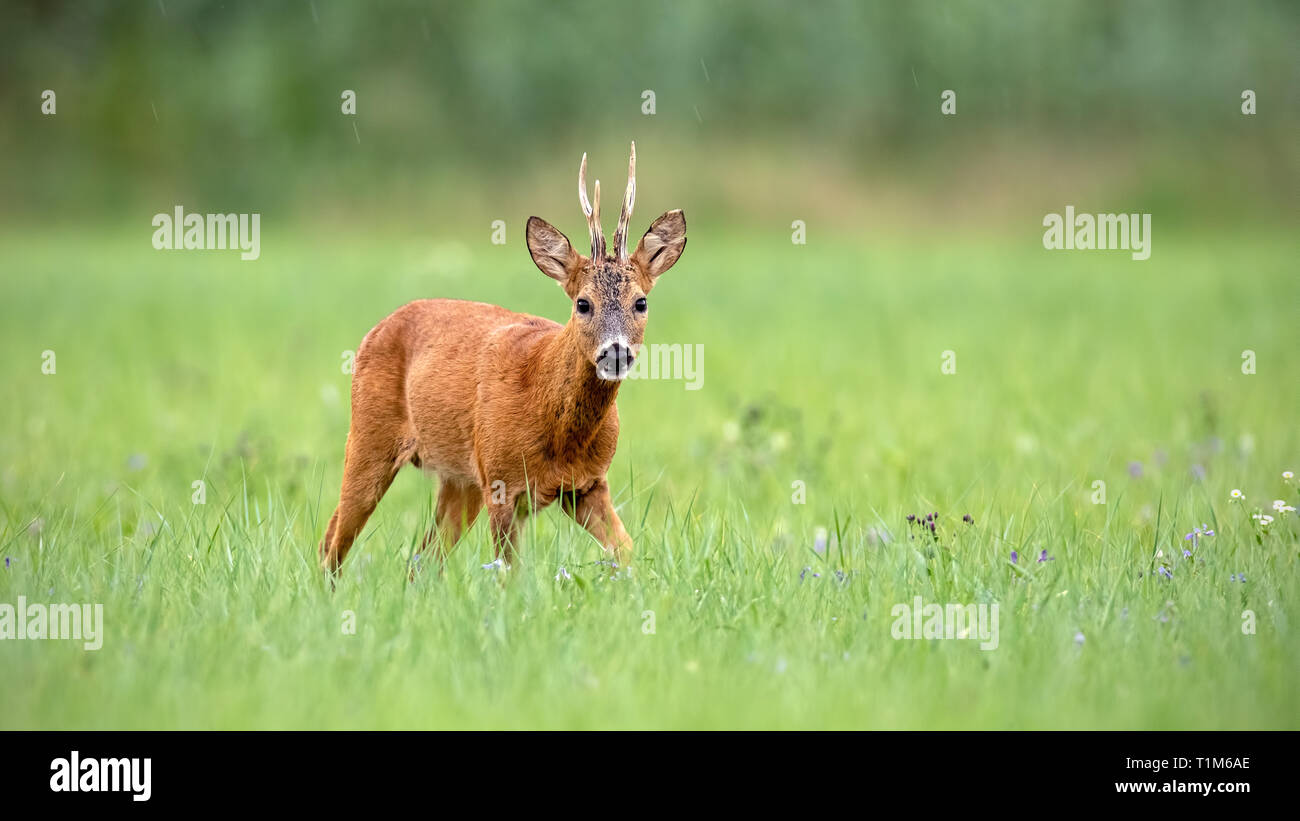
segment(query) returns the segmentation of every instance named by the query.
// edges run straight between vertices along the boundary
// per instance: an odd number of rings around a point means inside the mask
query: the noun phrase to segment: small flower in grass
[[[1074,637],[1074,642],[1077,646],[1081,646],[1085,643],[1086,639],[1085,634],[1081,631],[1077,631]]]
[[[1295,506],[1287,505],[1284,500],[1275,500],[1272,505],[1274,511],[1284,516],[1289,513],[1296,512]]]
[[[1043,549],[1040,554],[1037,560],[1040,563],[1042,563],[1055,560],[1055,557],[1049,556],[1047,550]]]
[[[1207,524],[1203,523],[1198,527],[1194,527],[1192,532],[1185,535],[1184,539],[1192,542],[1193,549],[1199,546],[1199,538],[1202,536],[1214,536],[1215,533]],[[1190,551],[1184,550],[1184,556],[1190,556]]]
[[[1190,470],[1191,475],[1194,480],[1200,481],[1206,478],[1206,470],[1201,464],[1193,464]]]
[[[1291,483],[1294,479],[1294,472],[1290,470],[1282,471],[1282,477],[1283,481],[1287,483]]]
[[[910,525],[916,521],[916,514],[908,514],[906,518]]]
[[[963,521],[969,525],[973,525],[974,521],[973,517],[969,514],[963,515]]]
[[[1237,502],[1243,501],[1245,497],[1243,493],[1240,489],[1233,489],[1230,493],[1230,501]]]
[[[555,581],[567,581],[572,580],[572,577],[565,567],[560,566],[555,577]]]
[[[1230,582],[1238,582],[1245,583],[1246,577],[1244,573],[1235,573],[1230,576]]]
[[[1018,563],[1018,555],[1017,551],[1013,550],[1010,553],[1010,559],[1011,563],[1016,564]]]
[[[1173,574],[1171,570],[1165,566],[1161,566],[1158,570],[1158,574],[1164,578],[1168,579],[1172,579]]]
[[[10,568],[11,561],[10,557],[6,556],[4,562],[6,570]]]
[[[1252,514],[1252,519],[1256,520],[1262,529],[1267,530],[1274,521],[1274,517],[1270,515],[1259,513]]]
[[[1130,461],[1128,464],[1128,473],[1133,478],[1140,478],[1143,474],[1143,467],[1141,463],[1137,461]]]

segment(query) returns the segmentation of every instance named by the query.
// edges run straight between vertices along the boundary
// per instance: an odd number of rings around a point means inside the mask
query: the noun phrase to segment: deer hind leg
[[[339,503],[329,522],[326,533],[319,547],[319,556],[322,569],[331,574],[336,572],[380,500],[390,486],[400,468],[412,459],[415,449],[414,440],[408,438],[395,442],[385,443],[355,427],[349,434]]]
[[[482,493],[476,485],[449,479],[441,480],[437,500],[435,521],[424,538],[417,559],[433,544],[440,567],[465,531],[474,524],[483,506]],[[412,566],[411,575],[413,580],[417,568]]]
[[[575,521],[585,529],[607,550],[613,554],[615,562],[621,566],[630,561],[633,549],[633,542],[613,506],[606,480],[602,479],[586,492],[569,492],[561,495],[562,507]]]

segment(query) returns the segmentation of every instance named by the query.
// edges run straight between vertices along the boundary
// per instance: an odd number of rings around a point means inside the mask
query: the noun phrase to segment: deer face
[[[614,243],[616,253],[607,256],[599,222],[600,186],[597,180],[594,189],[594,206],[587,201],[585,177],[586,155],[579,171],[580,202],[587,219],[592,245],[591,256],[579,255],[560,231],[538,217],[529,218],[526,234],[530,254],[541,271],[559,282],[574,304],[568,325],[575,330],[579,345],[601,379],[616,381],[626,377],[633,363],[636,349],[642,344],[648,313],[648,295],[660,275],[670,268],[680,256],[686,243],[684,216],[680,210],[667,211],[653,223],[630,256],[626,248],[627,227],[635,196],[635,147],[633,143],[629,169],[629,182]]]
[[[646,292],[635,269],[631,265],[622,266],[606,262],[590,264],[574,299],[571,321],[577,328],[582,350],[586,351],[601,379],[620,380],[625,378],[633,363],[635,354],[643,340],[648,307]]]

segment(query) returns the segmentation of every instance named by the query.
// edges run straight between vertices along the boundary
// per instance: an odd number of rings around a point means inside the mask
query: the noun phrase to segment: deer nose
[[[635,357],[635,352],[630,346],[620,341],[611,341],[603,345],[598,352],[596,359],[597,370],[601,377],[607,379],[621,380],[628,374]]]

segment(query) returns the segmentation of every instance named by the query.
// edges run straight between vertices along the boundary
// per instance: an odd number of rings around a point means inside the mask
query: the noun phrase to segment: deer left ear
[[[661,275],[674,265],[683,252],[686,242],[686,226],[683,211],[676,209],[665,213],[653,222],[649,229],[639,242],[630,260],[649,278],[651,284]]]
[[[543,273],[559,282],[562,286],[566,286],[573,273],[581,267],[583,260],[562,232],[540,218],[534,216],[529,218],[526,228],[526,240],[528,249],[534,262]]]

